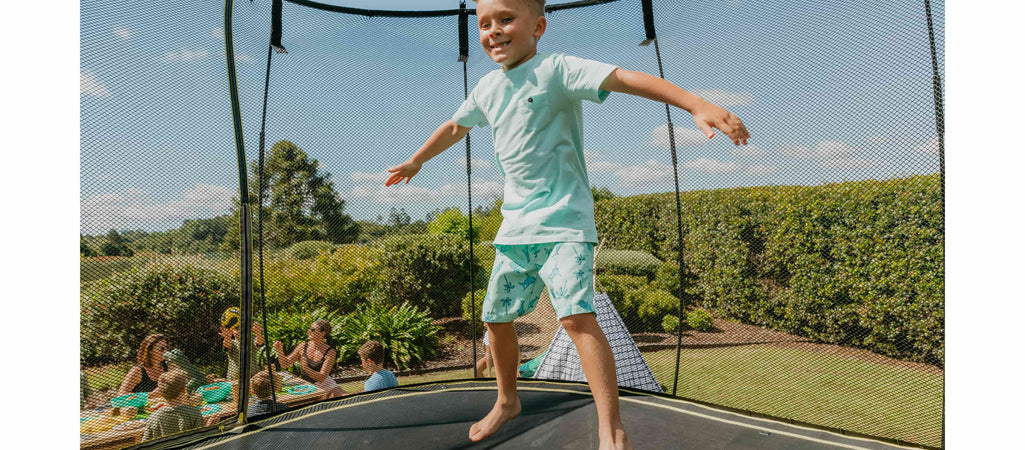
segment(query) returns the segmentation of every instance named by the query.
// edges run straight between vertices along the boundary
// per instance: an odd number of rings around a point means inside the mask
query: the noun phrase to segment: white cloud
[[[618,163],[614,163],[606,161],[599,161],[600,155],[593,151],[585,150],[584,153],[585,162],[588,172],[615,172],[625,167],[624,165]]]
[[[380,204],[421,204],[425,202],[438,201],[453,197],[460,197],[465,198],[467,191],[466,183],[457,183],[445,185],[437,189],[431,189],[421,186],[402,183],[393,186],[373,185],[365,185],[357,186],[351,191],[341,195],[348,201],[356,199],[361,199]],[[474,198],[498,196],[503,193],[503,185],[497,181],[475,180],[472,186]]]
[[[471,168],[490,168],[492,164],[488,160],[477,158],[471,158]],[[458,167],[466,169],[466,157],[459,157],[456,161]]]
[[[247,54],[235,54],[235,60],[241,62],[249,62],[253,61],[253,58]]]
[[[692,92],[710,102],[722,107],[737,106],[744,106],[754,104],[754,98],[750,93],[736,92],[732,92],[720,89],[713,90],[696,90]]]
[[[832,168],[853,170],[857,170],[869,168],[878,167],[882,165],[881,161],[868,159],[850,158],[840,158],[821,161],[819,165],[824,168]]]
[[[384,183],[390,175],[390,173],[384,171],[375,173],[366,173],[357,171],[351,173],[350,177],[353,182],[375,182]]]
[[[672,165],[664,165],[654,160],[650,160],[638,166],[624,166],[613,172],[619,179],[619,184],[624,187],[641,186],[668,179],[672,179],[673,173]]]
[[[915,147],[914,151],[921,153],[935,155],[939,154],[939,137],[935,137]]]
[[[875,135],[877,136],[872,136],[867,139],[867,142],[875,144],[888,142],[886,141],[890,140],[885,136],[879,135]]]
[[[233,208],[236,191],[226,187],[199,183],[194,187],[183,192],[181,199],[169,201],[165,203],[154,203],[149,201],[149,194],[145,191],[133,188],[119,193],[109,193],[90,196],[81,202],[81,225],[83,233],[92,234],[101,233],[110,229],[147,228],[147,225],[162,224],[169,226],[179,225],[183,220],[227,214]]]
[[[83,94],[94,97],[106,97],[111,95],[110,90],[104,85],[102,83],[97,76],[87,69],[81,69],[80,76],[80,93]]]
[[[736,171],[741,167],[738,164],[730,162],[725,162],[707,158],[701,158],[690,161],[684,163],[682,166],[704,172],[715,173],[728,173]]]
[[[750,176],[762,176],[772,174],[777,172],[777,168],[773,166],[767,165],[754,165],[747,168],[744,172],[745,175]]]
[[[857,149],[839,141],[820,141],[814,149],[806,147],[794,146],[786,146],[781,149],[780,153],[787,156],[791,156],[799,158],[808,158],[839,159],[848,156],[856,151]]]
[[[191,50],[184,48],[177,52],[167,52],[163,60],[172,62],[177,61],[192,61],[205,58],[209,55],[205,49]]]
[[[223,27],[215,27],[211,29],[211,33],[214,38],[218,40],[223,42],[224,40],[224,32]]]
[[[674,127],[674,139],[677,146],[684,146],[705,145],[710,141],[700,129],[687,129],[680,127]],[[651,133],[648,145],[665,148],[670,148],[669,132],[668,123],[654,128]]]
[[[126,40],[130,39],[132,35],[132,31],[130,29],[122,27],[116,27],[113,31],[114,34],[122,39]]]
[[[764,157],[769,155],[768,151],[756,145],[745,145],[741,146],[736,146],[731,149],[731,153],[736,156],[753,157]]]

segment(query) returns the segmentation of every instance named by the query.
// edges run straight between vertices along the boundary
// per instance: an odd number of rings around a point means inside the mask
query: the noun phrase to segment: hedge
[[[897,358],[943,365],[944,275],[943,197],[938,174],[880,181],[864,181],[812,186],[771,186],[688,192],[682,194],[685,292],[689,304],[715,311],[715,315],[796,334],[824,342],[864,348]],[[678,243],[675,197],[673,193],[614,198],[597,204],[595,214],[599,235],[607,238],[606,247],[649,252],[663,261],[677,262]],[[655,281],[664,288],[672,287],[664,274]]]

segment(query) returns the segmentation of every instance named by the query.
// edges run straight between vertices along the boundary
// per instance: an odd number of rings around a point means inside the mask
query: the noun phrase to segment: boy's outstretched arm
[[[418,173],[423,163],[429,160],[462,139],[471,129],[457,124],[450,119],[437,128],[419,150],[409,159],[400,165],[387,169],[391,174],[386,181],[387,187],[405,180],[407,184],[412,177]]]
[[[714,136],[713,127],[722,130],[737,145],[746,144],[749,135],[745,127],[738,117],[728,111],[701,98],[661,78],[655,77],[643,72],[631,71],[617,68],[605,79],[600,88],[609,91],[625,93],[639,96],[678,107],[691,113],[696,124],[710,139]]]

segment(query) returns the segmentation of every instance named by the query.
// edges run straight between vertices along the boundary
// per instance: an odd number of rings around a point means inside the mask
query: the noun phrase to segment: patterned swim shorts
[[[516,245],[495,245],[496,255],[482,310],[482,321],[488,323],[507,323],[534,310],[544,286],[548,287],[549,295],[558,318],[584,313],[594,313],[593,300],[593,266],[594,244],[583,242],[568,242]]]

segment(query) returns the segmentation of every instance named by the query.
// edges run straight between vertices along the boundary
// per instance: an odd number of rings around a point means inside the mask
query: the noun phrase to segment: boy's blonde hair
[[[544,15],[545,9],[545,0],[517,0],[524,4],[530,9],[532,14],[536,17],[540,17]],[[472,0],[476,3],[478,3],[478,0]]]
[[[258,398],[263,399],[271,396],[271,379],[267,371],[260,371],[253,376],[250,382],[253,395]]]
[[[384,359],[384,350],[383,346],[379,341],[371,340],[362,345],[357,352],[361,358],[369,360],[375,364],[382,364]]]
[[[158,395],[166,400],[171,400],[179,398],[185,391],[188,381],[187,374],[183,371],[179,369],[173,369],[162,374],[158,379],[157,386],[155,390]]]

